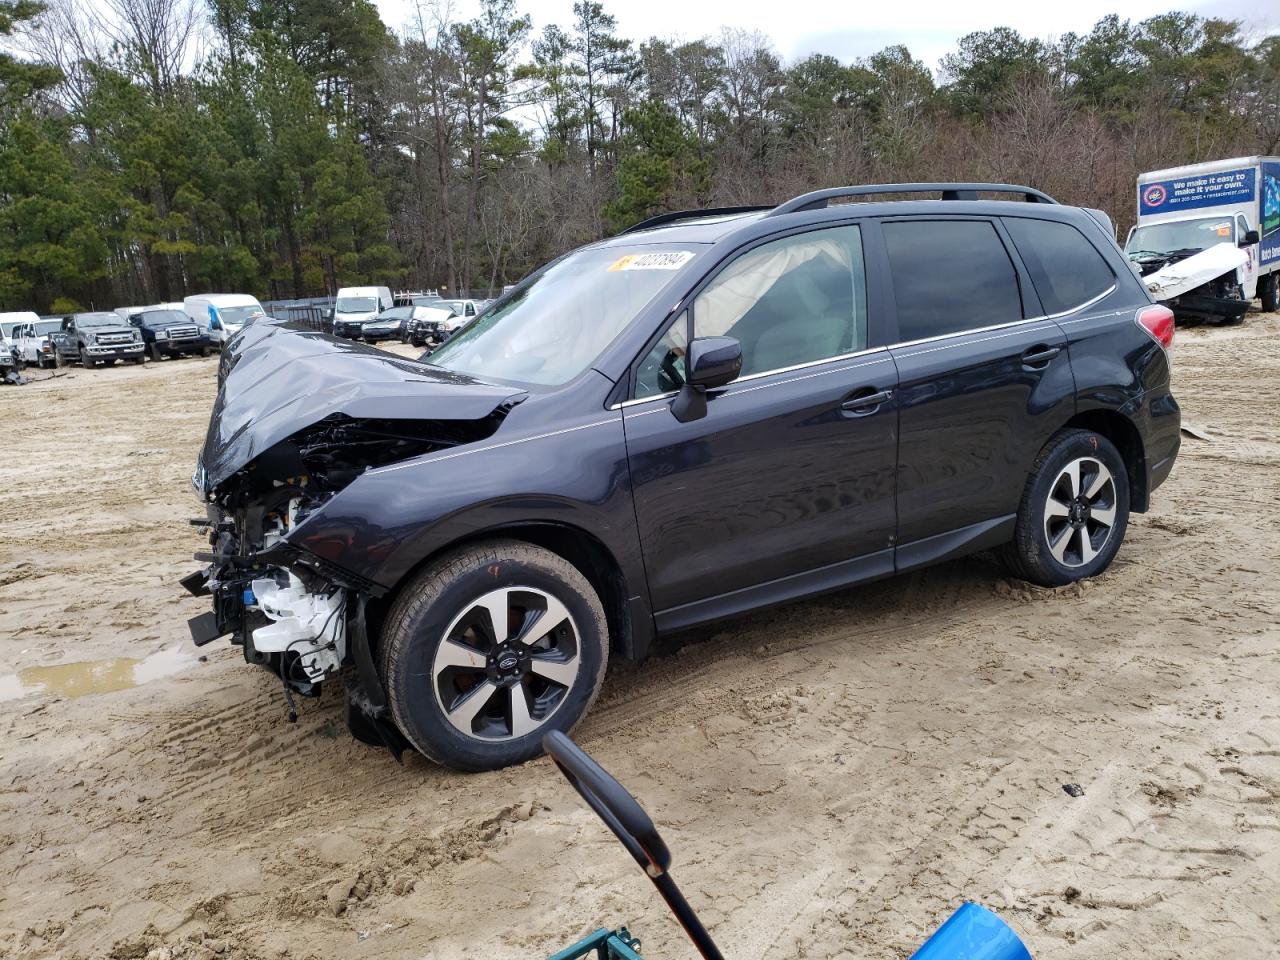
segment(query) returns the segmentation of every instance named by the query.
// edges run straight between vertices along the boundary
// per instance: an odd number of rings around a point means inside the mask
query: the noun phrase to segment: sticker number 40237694
[[[626,255],[621,257],[610,265],[609,272],[635,270],[677,270],[690,260],[694,254],[686,251],[669,251]]]

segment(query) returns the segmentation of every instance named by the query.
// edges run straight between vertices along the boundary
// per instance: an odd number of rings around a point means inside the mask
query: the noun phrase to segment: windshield
[[[1233,219],[1229,217],[1208,218],[1161,223],[1137,227],[1130,236],[1125,249],[1131,257],[1140,253],[1168,254],[1178,252],[1198,252],[1220,243],[1234,241]]]
[[[218,307],[218,314],[221,322],[225,324],[241,326],[248,322],[256,316],[262,315],[261,307],[254,305],[248,306]]]
[[[60,330],[61,326],[61,321],[57,320],[52,320],[48,321],[43,321],[35,325],[35,333],[39,336],[48,334]]]
[[[133,316],[140,318],[144,324],[153,325],[169,324],[189,320],[184,312],[176,310],[155,310],[142,312]]]
[[[423,297],[415,297],[412,302],[416,306],[420,306],[431,305],[440,302],[441,298],[437,296],[425,296]]]
[[[335,308],[337,313],[366,313],[375,312],[378,306],[377,299],[373,297],[348,297],[336,299]]]
[[[111,326],[123,326],[123,322],[115,313],[86,313],[75,315],[76,325],[81,328]]]
[[[421,311],[418,314],[419,319],[435,322],[445,320],[455,315],[455,313],[451,308],[445,307],[431,307]]]
[[[471,323],[430,356],[429,364],[476,377],[546,385],[564,384],[582,372],[694,256],[694,251],[665,245],[586,247],[540,270],[515,297]]]

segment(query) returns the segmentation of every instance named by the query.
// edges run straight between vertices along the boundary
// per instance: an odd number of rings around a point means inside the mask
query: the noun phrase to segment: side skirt
[[[1013,514],[973,524],[898,547],[878,552],[661,611],[653,615],[657,633],[671,632],[737,616],[747,612],[892,576],[898,573],[944,561],[1001,545],[1012,538],[1017,517]]]

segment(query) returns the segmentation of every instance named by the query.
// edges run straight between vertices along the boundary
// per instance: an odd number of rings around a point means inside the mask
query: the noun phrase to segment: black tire
[[[433,562],[400,593],[385,622],[378,654],[392,716],[410,743],[429,759],[460,771],[491,770],[523,762],[541,754],[541,737],[552,728],[568,732],[585,715],[603,683],[608,657],[608,627],[600,599],[580,571],[558,555],[519,540],[496,540],[460,548]],[[477,601],[507,589],[513,592],[503,601],[513,639],[504,645],[495,645],[483,626],[492,622]],[[538,623],[536,612],[547,608],[548,595],[568,613],[547,633],[540,636],[532,629],[533,647],[518,643],[522,631]],[[449,645],[463,651],[476,662],[454,668],[438,666],[449,629],[467,644]],[[567,685],[544,679],[529,664],[535,659],[542,665],[576,669]],[[516,737],[515,695],[525,704],[527,733]],[[459,721],[455,718],[470,712],[471,720]],[[498,677],[503,665],[511,672]],[[447,697],[454,709],[445,711]]]
[[[1275,312],[1280,309],[1280,274],[1272,273],[1263,279],[1259,286],[1259,295],[1263,312]]]
[[[89,355],[86,348],[82,346],[80,349],[79,357],[79,361],[82,367],[86,369],[92,368],[96,363]]]
[[[1002,549],[1002,558],[1013,575],[1042,586],[1056,587],[1098,575],[1110,565],[1120,547],[1127,528],[1130,499],[1129,479],[1123,458],[1107,438],[1090,430],[1066,429],[1052,437],[1035,459],[1018,511],[1014,539]],[[1066,472],[1070,464],[1081,462],[1076,490],[1089,501],[1087,510],[1079,506],[1079,498],[1070,497],[1071,478]],[[1095,498],[1088,497],[1089,489],[1094,482],[1103,482]],[[1055,511],[1067,507],[1067,515],[1051,514],[1050,497],[1056,502]]]
[[[212,351],[211,347],[205,346],[200,349],[200,356],[203,358],[207,358],[211,356]]]
[[[154,341],[147,346],[147,351],[152,361],[158,362],[163,359],[163,354],[158,345]]]

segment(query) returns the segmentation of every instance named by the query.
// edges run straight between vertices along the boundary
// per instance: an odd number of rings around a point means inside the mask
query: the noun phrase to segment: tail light
[[[1174,338],[1175,328],[1175,319],[1174,314],[1169,308],[1159,305],[1154,305],[1140,309],[1136,316],[1136,323],[1160,345],[1167,350],[1171,347]]]

